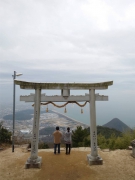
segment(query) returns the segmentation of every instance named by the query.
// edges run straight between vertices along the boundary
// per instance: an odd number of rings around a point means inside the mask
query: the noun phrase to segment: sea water
[[[89,125],[90,123],[90,116],[89,107],[87,104],[84,108],[78,107],[79,106],[72,104],[70,104],[66,106],[66,111],[67,111],[65,114],[64,110],[65,112],[65,107],[61,108],[52,108],[52,110],[54,110],[63,114],[64,115],[65,115],[82,123]],[[81,113],[81,108],[83,111],[83,113]]]
[[[53,110],[63,114],[64,115],[68,116],[68,117],[76,120],[87,125],[90,125],[90,105],[89,103],[85,104],[87,105],[81,108],[80,106],[79,106],[75,104],[69,103],[69,104],[65,106],[65,107],[59,108],[54,106],[50,104],[48,105],[48,109],[51,110]],[[98,103],[97,101],[96,106],[96,123],[97,125],[101,125],[101,126],[111,120],[110,115],[110,114],[107,110],[107,103]],[[61,103],[61,104],[56,102],[55,104],[58,105],[62,105],[65,103]],[[64,110],[65,112],[65,108],[66,106],[66,108],[67,112],[65,114]],[[83,113],[81,113],[81,109],[83,109]],[[80,104],[84,104],[83,101],[82,103],[78,103]],[[47,107],[43,107],[44,110]]]

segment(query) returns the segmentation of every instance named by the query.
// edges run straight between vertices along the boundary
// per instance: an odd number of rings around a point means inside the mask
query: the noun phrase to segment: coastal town
[[[89,126],[85,124],[84,124],[69,117],[54,110],[49,110],[49,112],[45,112],[40,114],[39,134],[39,140],[47,143],[50,142],[52,142],[53,137],[52,136],[53,131],[55,130],[56,126],[59,126],[61,131],[64,133],[64,132],[68,126],[69,128],[70,126],[71,130],[75,130],[77,127],[78,126],[82,126],[82,128],[86,128]],[[33,122],[33,114],[31,114],[31,118],[26,120],[24,116],[24,120],[22,114],[25,114],[24,112],[26,111],[28,113],[26,110],[23,110],[21,115],[21,110],[20,112],[20,116],[22,116],[22,120],[15,120],[15,138],[17,142],[25,141],[29,142],[32,136]],[[5,128],[12,132],[13,126],[13,121],[11,120],[12,114],[11,115],[7,115],[5,116],[0,120]],[[8,116],[9,118],[9,119],[7,118]]]

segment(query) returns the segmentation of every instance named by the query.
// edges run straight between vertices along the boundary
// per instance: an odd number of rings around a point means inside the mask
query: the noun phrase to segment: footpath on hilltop
[[[0,168],[0,180],[8,180],[6,179],[14,180],[32,180],[30,179],[37,180],[52,180],[56,179],[61,180],[88,180],[92,179],[97,180],[130,180],[135,180],[135,173],[134,169],[135,165],[135,159],[130,155],[132,150],[122,150],[108,151],[104,152],[99,149],[99,154],[103,159],[103,165],[97,165],[89,166],[85,156],[90,153],[90,149],[86,148],[78,148],[72,149],[71,154],[67,156],[64,149],[62,150],[60,155],[54,155],[53,150],[39,150],[38,155],[42,157],[42,164],[41,169],[24,169],[25,162],[30,155],[30,152],[24,153],[21,148],[15,148],[15,152],[13,154],[11,147],[3,151],[0,151],[0,161],[1,159]]]

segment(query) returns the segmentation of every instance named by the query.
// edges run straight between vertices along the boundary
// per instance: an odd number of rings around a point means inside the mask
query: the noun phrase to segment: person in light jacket
[[[66,154],[70,154],[71,148],[72,139],[71,136],[72,138],[72,133],[70,132],[70,128],[68,127],[66,132],[64,136],[64,139],[66,147]]]

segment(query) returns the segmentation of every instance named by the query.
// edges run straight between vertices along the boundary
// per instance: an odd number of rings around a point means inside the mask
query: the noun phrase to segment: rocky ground
[[[103,165],[99,165],[89,166],[86,160],[86,156],[91,152],[88,148],[80,148],[72,149],[71,155],[65,155],[65,151],[63,148],[60,155],[54,155],[52,150],[39,150],[39,156],[42,156],[42,160],[43,160],[41,169],[24,169],[24,165],[27,159],[30,155],[30,152],[22,151],[22,147],[17,147],[19,148],[15,148],[15,152],[13,154],[11,147],[0,151],[0,180],[57,180],[135,180],[135,159],[131,155],[131,150],[122,150],[108,151],[102,152],[104,151],[99,150],[99,154],[103,159]]]

